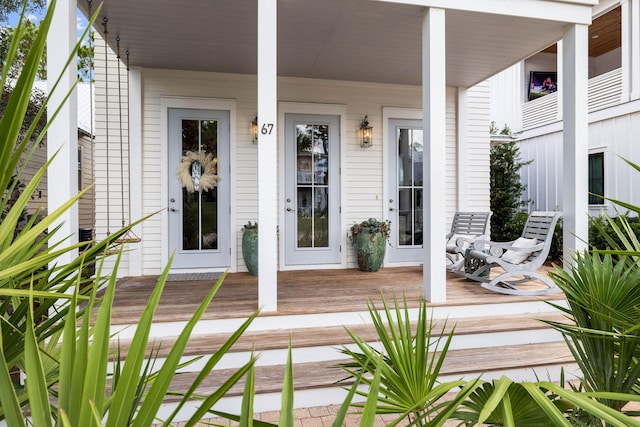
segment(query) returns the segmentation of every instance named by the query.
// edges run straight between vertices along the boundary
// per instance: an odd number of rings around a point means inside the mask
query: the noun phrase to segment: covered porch
[[[226,221],[217,231],[231,231],[218,249],[225,258],[219,265],[188,265],[187,271],[243,271],[237,230],[249,220],[260,223],[259,269],[256,302],[267,313],[288,309],[288,297],[287,270],[302,270],[301,277],[325,277],[353,266],[352,248],[346,237],[349,226],[368,217],[390,219],[397,209],[398,192],[392,191],[393,136],[388,137],[391,119],[417,119],[424,134],[420,150],[420,207],[414,211],[422,238],[414,249],[421,252],[420,259],[395,265],[415,265],[415,293],[438,305],[452,298],[444,265],[445,237],[449,218],[459,210],[488,210],[488,144],[487,89],[480,97],[472,89],[497,72],[559,40],[563,40],[563,69],[562,108],[565,128],[563,145],[564,193],[575,197],[563,201],[565,255],[583,247],[587,232],[587,123],[586,100],[588,27],[596,0],[559,1],[539,0],[473,2],[466,0],[346,1],[278,0],[200,2],[165,2],[105,0],[96,27],[111,52],[127,52],[129,115],[127,122],[127,158],[119,165],[126,187],[109,178],[108,169],[101,165],[98,187],[98,236],[109,234],[105,224],[114,210],[123,207],[121,217],[136,219],[156,211],[161,213],[135,230],[143,242],[130,245],[123,267],[129,277],[159,272],[171,256],[171,218],[181,218],[181,187],[174,194],[175,168],[170,149],[171,110],[224,110],[228,131],[224,182],[228,199],[218,205]],[[301,111],[307,115],[336,116],[337,151],[331,193],[336,195],[331,243],[336,258],[323,265],[310,257],[298,264],[286,263],[288,241],[296,242],[297,231],[289,220],[302,205],[286,171],[286,115]],[[49,42],[49,75],[55,79],[74,43],[76,7],[89,16],[91,1],[70,1],[59,4]],[[49,132],[49,153],[60,150],[50,170],[73,171],[77,152],[73,124],[77,106],[66,103]],[[49,212],[78,192],[73,172],[57,178],[58,185],[49,194]],[[357,133],[363,117],[369,117],[374,128],[374,146],[366,151],[360,148]],[[78,214],[70,209],[59,235],[76,235]],[[294,305],[325,305],[326,291]],[[61,95],[76,82],[75,70],[70,69],[63,81]],[[255,116],[259,130],[255,146],[248,127]],[[98,162],[115,154],[103,143]],[[122,206],[109,207],[108,197],[119,195]],[[109,75],[122,68],[122,56]],[[53,111],[62,98],[51,101]],[[381,283],[395,284],[391,277]],[[344,291],[333,295],[343,299]]]

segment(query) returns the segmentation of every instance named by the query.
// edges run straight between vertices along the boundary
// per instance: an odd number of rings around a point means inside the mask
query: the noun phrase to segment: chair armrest
[[[494,242],[489,240],[479,239],[474,241],[474,249],[481,250],[483,250],[494,247],[499,248],[507,248],[511,246],[514,242],[515,241],[505,242]]]
[[[544,242],[531,246],[525,247],[513,246],[513,241],[511,242],[499,242],[501,243],[494,242],[490,242],[491,244],[489,251],[490,254],[495,257],[500,257],[507,251],[517,252],[524,253],[531,253],[535,252],[540,251],[544,248]]]

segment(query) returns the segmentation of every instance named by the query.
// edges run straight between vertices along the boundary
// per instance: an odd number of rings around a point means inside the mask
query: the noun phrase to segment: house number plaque
[[[264,123],[262,126],[261,130],[261,134],[265,135],[269,135],[272,133],[274,126],[274,124],[272,123]]]

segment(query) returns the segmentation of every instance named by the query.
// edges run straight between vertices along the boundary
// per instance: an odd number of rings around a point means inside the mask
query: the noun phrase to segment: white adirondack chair
[[[474,249],[467,254],[467,259],[481,265],[478,269],[472,272],[466,272],[466,278],[482,282],[482,287],[501,293],[517,295],[539,295],[559,290],[547,275],[536,272],[544,263],[549,253],[556,223],[561,216],[561,212],[532,212],[528,218],[521,236],[517,240],[509,242],[497,242],[478,240],[474,241]],[[536,279],[540,281],[547,287],[542,288],[520,287],[525,282],[530,282]],[[491,269],[499,267],[505,271],[494,278],[490,278]]]
[[[452,221],[451,230],[446,236],[447,240],[446,250],[447,262],[446,268],[450,271],[454,273],[463,275],[464,257],[464,253],[477,239],[488,239],[487,231],[491,212],[456,212]]]

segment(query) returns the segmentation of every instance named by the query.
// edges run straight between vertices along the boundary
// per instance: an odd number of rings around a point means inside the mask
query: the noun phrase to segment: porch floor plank
[[[366,311],[368,298],[379,303],[381,293],[389,300],[395,295],[405,296],[410,307],[417,307],[422,295],[422,267],[383,268],[379,272],[369,273],[353,269],[286,271],[278,272],[278,311],[271,313],[261,313],[261,316]],[[226,277],[223,284],[202,319],[245,318],[258,309],[258,278],[247,273],[229,273]],[[159,322],[184,321],[189,319],[206,293],[210,290],[214,281],[197,281],[167,282],[154,321]],[[113,312],[112,324],[129,324],[136,323],[152,292],[157,276],[126,277],[118,281]],[[501,302],[513,302],[563,298],[561,292],[535,297],[506,295],[483,289],[478,282],[469,281],[462,277],[447,273],[447,302],[429,306],[472,305]]]

